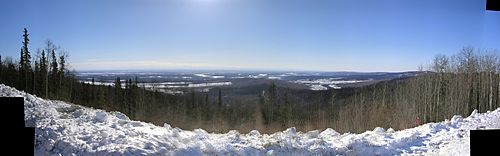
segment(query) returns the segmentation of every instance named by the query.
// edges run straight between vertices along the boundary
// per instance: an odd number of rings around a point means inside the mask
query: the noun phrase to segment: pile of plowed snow
[[[127,116],[118,112],[108,112],[59,101],[45,100],[4,85],[0,85],[0,96],[25,97],[25,116],[26,126],[36,126],[36,143],[35,147],[36,155],[49,155],[53,154],[72,155],[186,155],[322,155],[389,155],[410,154],[469,155],[469,130],[500,128],[500,109],[482,114],[474,112],[467,118],[456,116],[449,120],[437,123],[429,123],[414,128],[398,131],[390,129],[376,128],[372,131],[356,134],[347,133],[341,134],[331,129],[327,129],[323,131],[298,132],[293,128],[272,134],[261,134],[257,131],[252,131],[247,134],[241,134],[237,131],[231,131],[225,134],[212,134],[200,129],[189,131],[173,128],[167,124],[162,127],[147,123],[129,120]]]

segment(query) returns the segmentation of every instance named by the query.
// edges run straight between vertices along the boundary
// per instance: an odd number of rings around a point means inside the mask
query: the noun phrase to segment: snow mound
[[[25,119],[26,125],[36,127],[35,135],[36,141],[35,147],[36,155],[176,155],[469,155],[470,130],[479,129],[491,129],[500,127],[500,109],[481,114],[476,111],[466,118],[455,116],[450,120],[437,123],[429,123],[414,128],[398,131],[378,127],[373,130],[358,134],[345,133],[341,134],[330,128],[323,131],[300,132],[293,127],[281,132],[270,134],[262,134],[255,130],[247,134],[242,134],[234,130],[224,134],[208,133],[202,129],[187,131],[166,124],[162,127],[138,121],[133,121],[123,114],[118,112],[108,112],[59,101],[45,100],[4,85],[0,84],[0,96],[6,96],[25,97]]]

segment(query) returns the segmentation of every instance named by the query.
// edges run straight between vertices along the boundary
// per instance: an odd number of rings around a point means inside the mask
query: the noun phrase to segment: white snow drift
[[[212,134],[200,129],[189,131],[173,128],[167,124],[162,127],[147,123],[129,120],[127,116],[118,112],[108,112],[59,101],[44,100],[4,85],[0,85],[0,96],[13,96],[25,98],[25,118],[26,126],[36,126],[36,155],[49,155],[53,154],[72,155],[319,155],[411,155],[415,154],[436,155],[469,155],[469,130],[474,129],[500,128],[500,109],[482,114],[474,112],[467,119],[456,115],[452,119],[437,123],[430,123],[413,128],[399,131],[388,129],[379,128],[359,134],[344,133],[340,134],[332,129],[327,129],[323,131],[298,132],[293,128],[272,134],[262,134],[254,130],[247,134],[241,134],[237,131],[231,131],[225,134]]]

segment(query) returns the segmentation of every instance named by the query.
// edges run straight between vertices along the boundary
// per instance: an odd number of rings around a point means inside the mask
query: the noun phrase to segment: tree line
[[[156,91],[147,90],[139,86],[139,81],[136,76],[134,80],[130,79],[121,80],[118,76],[113,85],[104,86],[94,85],[94,78],[91,83],[85,83],[78,80],[75,75],[75,71],[69,70],[67,61],[68,53],[48,39],[45,43],[45,47],[37,49],[34,57],[29,47],[30,40],[28,30],[24,27],[22,44],[18,62],[11,57],[4,57],[0,56],[0,83],[7,85],[42,98],[60,100],[95,108],[104,109],[110,111],[119,111],[124,113],[132,119],[147,121],[159,124],[167,122],[179,127],[192,128],[194,123],[206,125],[213,125],[217,123],[228,123],[223,119],[235,118],[236,114],[241,112],[227,109],[223,102],[222,91],[219,87],[218,94],[213,95],[197,93],[193,91],[191,94],[179,95],[172,95],[166,94]],[[233,124],[241,121],[231,120]],[[213,126],[214,130],[220,129]]]
[[[46,98],[65,99],[70,99],[66,91],[71,89],[72,82],[76,80],[72,77],[67,67],[68,65],[66,61],[68,56],[66,52],[57,47],[49,40],[46,41],[46,47],[37,49],[37,52],[33,58],[32,54],[28,46],[30,42],[26,27],[23,31],[23,37],[22,46],[20,52],[19,62],[17,63],[10,57],[3,58],[2,60],[0,55],[0,83],[16,87],[17,89]]]
[[[396,129],[403,129],[416,126],[416,120],[420,120],[424,123],[440,121],[451,118],[454,115],[468,116],[475,108],[480,112],[485,112],[500,107],[500,58],[497,51],[486,51],[469,47],[465,47],[458,53],[451,56],[441,55],[437,55],[427,67],[427,70],[417,76],[405,79],[397,79],[359,88],[353,88],[353,95],[347,96],[338,111],[330,111],[330,113],[335,113],[336,118],[330,121],[330,125],[336,126],[343,131],[352,130],[360,132],[377,126],[386,127],[392,127]],[[425,70],[422,65],[419,70]]]

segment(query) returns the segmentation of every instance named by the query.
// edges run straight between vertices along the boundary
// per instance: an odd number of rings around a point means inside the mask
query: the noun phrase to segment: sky
[[[44,48],[44,42],[49,39],[69,53],[70,66],[77,70],[103,70],[118,69],[122,70],[153,69],[167,70],[173,69],[288,70],[332,71],[399,71],[416,70],[418,65],[429,63],[436,54],[453,55],[466,46],[492,50],[500,48],[500,12],[485,11],[485,0],[317,0],[311,1],[301,0],[100,0],[1,0],[0,5],[0,55],[5,56],[12,56],[17,59],[22,43],[22,29],[26,27],[30,34],[30,51],[36,54],[36,48]]]

